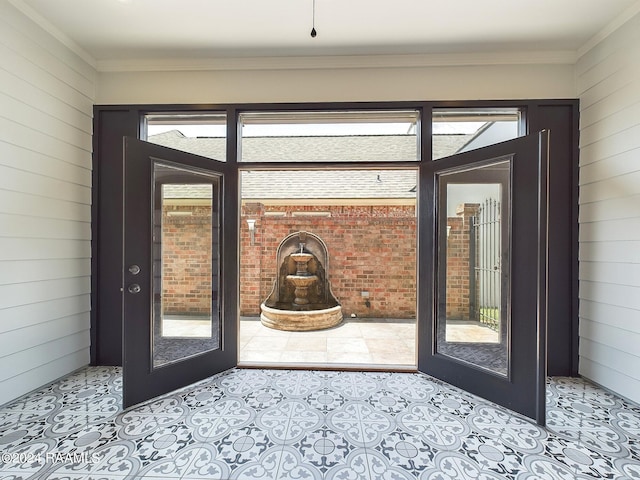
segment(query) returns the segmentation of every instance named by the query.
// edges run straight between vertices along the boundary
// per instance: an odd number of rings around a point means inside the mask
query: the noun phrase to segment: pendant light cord
[[[318,35],[317,34],[315,27],[315,0],[312,0],[312,29],[310,34],[312,38],[314,38]]]

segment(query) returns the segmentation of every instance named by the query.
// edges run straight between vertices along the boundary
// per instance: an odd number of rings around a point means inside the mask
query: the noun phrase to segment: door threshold
[[[356,364],[352,363],[344,364],[339,363],[331,364],[324,363],[270,362],[239,362],[236,368],[257,369],[279,369],[302,370],[317,370],[354,371],[379,372],[406,373],[418,373],[417,366],[407,365],[381,364]]]

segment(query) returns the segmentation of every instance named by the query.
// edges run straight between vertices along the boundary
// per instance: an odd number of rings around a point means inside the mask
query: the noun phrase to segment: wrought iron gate
[[[477,214],[470,223],[470,237],[471,241],[470,250],[471,257],[470,288],[471,310],[472,318],[497,331],[500,327],[501,297],[501,272],[502,244],[501,231],[500,202],[494,199],[486,199],[480,204]]]

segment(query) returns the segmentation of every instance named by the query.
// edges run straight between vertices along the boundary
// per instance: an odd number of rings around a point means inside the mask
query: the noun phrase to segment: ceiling
[[[638,10],[639,0],[315,0],[315,23],[317,38],[311,38],[313,0],[11,0],[52,25],[98,62],[187,58],[198,59],[241,57],[280,57],[366,55],[510,53],[519,52],[575,52],[610,23],[631,9]]]

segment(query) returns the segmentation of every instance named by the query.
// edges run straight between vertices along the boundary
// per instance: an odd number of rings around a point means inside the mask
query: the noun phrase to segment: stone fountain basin
[[[308,262],[313,256],[312,254],[304,252],[299,252],[297,253],[292,253],[290,256],[294,261],[299,262]]]
[[[307,287],[315,283],[319,278],[315,275],[287,275],[286,277],[294,286],[299,287]]]
[[[275,329],[290,331],[306,331],[330,328],[341,323],[343,317],[340,305],[324,309],[304,311],[290,310],[284,310],[268,307],[263,303],[261,306],[261,321],[263,325]]]

